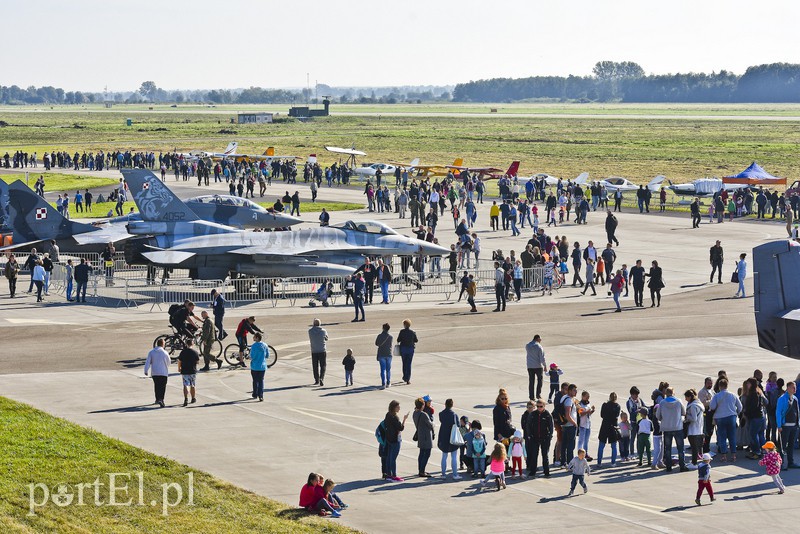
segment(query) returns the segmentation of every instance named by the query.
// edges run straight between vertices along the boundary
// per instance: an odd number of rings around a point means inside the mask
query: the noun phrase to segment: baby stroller
[[[327,307],[330,305],[329,298],[333,291],[333,284],[329,281],[327,281],[322,284],[308,303],[310,307],[316,307],[317,301],[321,302],[323,307]]]

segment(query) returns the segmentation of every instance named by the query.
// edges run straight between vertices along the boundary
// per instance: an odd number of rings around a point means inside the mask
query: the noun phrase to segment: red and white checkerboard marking
[[[36,211],[35,216],[36,220],[42,220],[47,218],[47,209],[45,208],[37,208]]]
[[[142,188],[146,190],[147,189],[149,189],[150,185],[150,183],[149,182],[145,182],[142,187]]]

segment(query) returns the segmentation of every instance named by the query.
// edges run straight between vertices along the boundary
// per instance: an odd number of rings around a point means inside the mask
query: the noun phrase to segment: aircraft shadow
[[[380,389],[380,386],[359,386],[361,387],[346,389],[341,389],[327,393],[322,394],[321,397],[338,396],[357,394],[373,391]],[[333,388],[325,388],[328,389],[335,389]]]

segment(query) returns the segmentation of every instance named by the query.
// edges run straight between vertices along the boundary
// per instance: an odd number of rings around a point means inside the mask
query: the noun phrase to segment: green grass
[[[201,532],[346,533],[352,530],[249,492],[179,463],[152,454],[19,403],[0,397],[0,442],[2,474],[0,478],[0,529],[4,532],[104,532],[127,533]],[[51,488],[63,483],[70,485],[76,493],[75,484],[92,482],[98,477],[108,485],[108,473],[133,473],[143,471],[145,503],[157,498],[158,506],[94,506],[94,488],[86,489],[84,501],[89,505],[59,507],[51,503],[36,509],[35,515],[29,516],[29,484],[42,483]],[[184,492],[184,503],[171,508],[167,516],[161,514],[162,483],[180,482]],[[130,494],[117,493],[121,502],[133,496],[134,504],[138,501],[138,479],[134,476],[128,483]],[[194,473],[194,506],[186,505],[187,475],[190,471]],[[101,498],[108,502],[107,486],[101,492]],[[120,479],[119,484],[126,484],[126,479]]]
[[[521,160],[520,176],[543,172],[571,179],[586,170],[594,180],[618,174],[641,184],[662,173],[676,183],[706,176],[720,176],[741,171],[755,159],[774,174],[792,179],[800,175],[800,161],[796,156],[800,143],[800,120],[774,121],[754,119],[742,121],[711,119],[718,115],[800,116],[799,105],[631,105],[527,104],[497,105],[510,112],[500,118],[468,115],[491,105],[428,105],[428,112],[448,111],[462,113],[467,116],[333,116],[304,123],[290,122],[267,125],[231,125],[228,118],[242,107],[216,108],[182,107],[171,109],[163,106],[104,109],[61,106],[40,114],[23,107],[3,108],[3,119],[11,125],[0,129],[0,153],[21,149],[42,154],[47,150],[63,149],[83,151],[118,148],[161,151],[194,149],[222,149],[232,140],[239,141],[241,153],[263,152],[270,145],[280,152],[306,157],[313,152],[324,166],[339,159],[322,148],[326,145],[355,146],[369,154],[363,161],[409,161],[418,156],[423,163],[451,163],[455,157],[463,157],[466,165],[507,167],[512,160]],[[341,106],[341,112],[390,113],[403,108],[388,106]],[[603,114],[671,116],[702,115],[707,117],[670,120],[651,118],[611,119]],[[547,116],[566,111],[594,116],[588,118]],[[544,117],[518,116],[523,112],[543,113]],[[124,119],[130,116],[136,125],[126,128]],[[223,129],[236,131],[235,135],[219,133]]]
[[[41,166],[41,172],[33,172],[37,170],[33,169],[29,171],[28,186],[32,189],[40,175],[44,176],[45,182],[45,191],[65,191],[71,193],[70,197],[74,196],[74,191],[80,189],[83,193],[83,190],[112,185],[118,182],[118,180],[99,176],[66,174],[55,172],[44,172],[44,168]],[[8,184],[19,179],[25,182],[25,173],[18,174],[0,174],[0,178]]]
[[[341,202],[320,202],[312,203],[309,201],[303,201],[300,205],[301,213],[311,212],[318,213],[324,208],[329,212],[330,212],[365,209],[365,204]],[[273,206],[274,202],[256,202],[266,208],[270,208]],[[290,208],[286,208],[288,213]]]

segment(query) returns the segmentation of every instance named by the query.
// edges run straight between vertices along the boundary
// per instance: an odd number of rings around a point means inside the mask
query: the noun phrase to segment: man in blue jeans
[[[682,403],[674,397],[674,388],[668,387],[665,392],[666,396],[659,404],[656,413],[661,426],[663,437],[664,462],[666,466],[666,471],[671,473],[673,465],[671,452],[673,439],[675,442],[677,450],[680,469],[681,472],[689,470],[685,465],[684,450],[684,435],[683,424],[686,413],[685,409]]]
[[[564,415],[566,419],[566,423],[562,424],[561,462],[565,466],[571,461],[574,455],[575,442],[577,433],[577,409],[575,403],[575,398],[577,394],[577,386],[571,383],[568,387],[567,394],[560,401],[563,405]]]
[[[709,408],[714,411],[714,419],[716,424],[717,432],[718,451],[720,454],[720,461],[727,461],[728,445],[730,445],[730,449],[732,456],[731,462],[736,460],[736,421],[739,415],[742,411],[742,405],[739,397],[728,391],[728,379],[719,379],[719,391],[710,401]]]
[[[794,459],[794,446],[797,440],[798,432],[798,426],[800,423],[800,404],[796,396],[796,382],[788,382],[786,385],[786,392],[778,399],[776,409],[776,423],[781,441],[782,448],[786,457],[783,465],[783,469],[794,468],[800,468]]]

